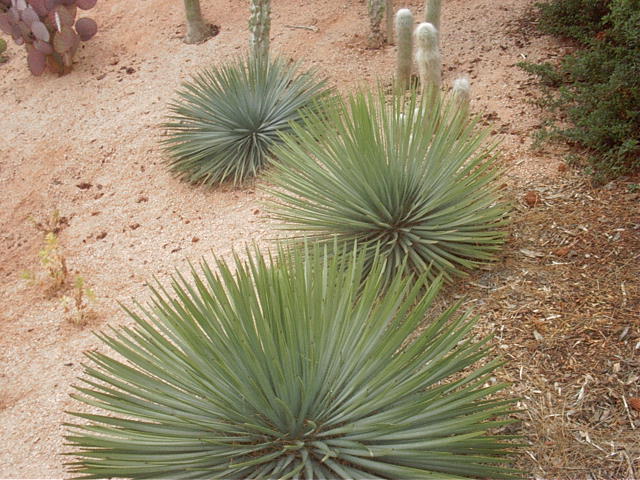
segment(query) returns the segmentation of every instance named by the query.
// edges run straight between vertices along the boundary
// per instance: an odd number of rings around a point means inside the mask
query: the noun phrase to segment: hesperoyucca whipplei
[[[94,351],[87,354],[91,360],[76,398],[93,407],[92,413],[75,413],[87,423],[70,426],[67,438],[75,458],[70,464],[71,471],[87,479],[108,477],[194,479],[204,478],[395,479],[482,477],[505,478],[515,473],[506,466],[512,444],[490,431],[506,424],[512,401],[494,397],[503,384],[486,385],[499,361],[487,361],[487,341],[469,339],[475,319],[456,305],[433,317],[423,330],[415,331],[425,320],[442,281],[438,279],[425,286],[425,276],[413,281],[396,273],[381,296],[382,285],[387,283],[384,260],[375,255],[371,263],[363,254],[326,255],[326,249],[316,246],[280,252],[276,261],[254,252],[249,261],[217,262],[213,270],[204,263],[189,282],[180,276],[169,290],[155,289],[152,305],[131,315],[137,325],[98,336],[118,354],[118,358]],[[481,359],[482,366],[471,367]]]
[[[280,141],[279,135],[283,132],[291,132],[291,123],[301,120],[300,111],[303,107],[313,108],[313,101],[326,95],[325,82],[311,72],[300,72],[298,66],[277,58],[250,57],[210,68],[196,75],[179,90],[177,98],[170,106],[170,116],[164,126],[167,130],[167,136],[163,142],[170,157],[168,163],[171,170],[184,180],[212,185],[227,182],[237,184],[256,175],[269,159],[273,146]]]
[[[320,116],[310,112],[304,123],[293,127],[293,135],[286,135],[284,144],[277,149],[275,165],[269,172],[268,181],[276,188],[266,187],[275,197],[268,207],[274,217],[282,221],[281,227],[303,237],[330,244],[337,240],[348,246],[356,245],[371,252],[377,247],[387,261],[387,274],[392,277],[399,268],[412,275],[426,273],[431,279],[441,273],[448,279],[492,259],[504,241],[507,205],[501,198],[495,181],[499,173],[492,150],[485,142],[486,135],[478,131],[475,123],[455,100],[442,100],[439,93],[432,88],[422,98],[414,92],[407,96],[396,95],[389,99],[382,93],[357,93]]]

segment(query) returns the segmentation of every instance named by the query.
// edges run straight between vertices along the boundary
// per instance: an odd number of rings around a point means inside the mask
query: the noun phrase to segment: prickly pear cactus
[[[382,28],[382,23],[384,16],[386,0],[368,0],[368,10],[370,22],[369,46],[372,48],[379,48],[383,46],[385,38]]]
[[[408,9],[399,9],[396,15],[397,54],[396,67],[396,81],[399,87],[407,89],[410,86],[413,57],[413,25],[414,21],[412,12]]]
[[[71,70],[73,58],[81,42],[91,39],[97,33],[97,25],[95,21],[88,17],[77,18],[78,9],[83,10],[91,9],[96,4],[98,0],[0,0],[7,10],[0,14],[0,30],[12,37],[16,44],[25,46],[27,53],[27,62],[32,75],[41,75],[47,68],[59,74],[66,74]]]
[[[270,0],[251,0],[251,14],[249,22],[250,38],[250,51],[254,58],[261,58],[265,59],[268,57],[270,38]]]
[[[416,29],[415,35],[416,39],[416,61],[423,93],[432,90],[438,90],[441,85],[441,58],[438,45],[438,33],[435,27],[431,23],[423,22]]]

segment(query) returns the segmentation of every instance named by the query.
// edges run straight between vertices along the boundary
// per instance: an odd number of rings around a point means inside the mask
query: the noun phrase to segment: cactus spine
[[[413,31],[413,15],[409,9],[400,9],[396,15],[397,54],[396,71],[396,79],[398,86],[405,89],[410,86],[412,66],[413,44],[412,29]]]
[[[394,45],[394,19],[393,0],[386,0],[385,6],[386,26],[386,38],[389,45]]]
[[[425,22],[430,23],[435,27],[437,32],[440,33],[441,4],[441,0],[426,0],[425,9]]]
[[[415,33],[416,39],[416,60],[418,67],[422,91],[424,93],[438,90],[441,85],[441,58],[438,46],[438,34],[436,29],[431,23],[423,22],[417,28]]]
[[[250,46],[251,54],[254,59],[266,59],[269,53],[270,35],[270,0],[251,0],[251,14],[249,22],[250,36]]]
[[[369,46],[372,48],[380,48],[384,43],[384,35],[382,29],[382,23],[384,15],[386,0],[368,0],[368,10],[370,22]]]
[[[469,80],[465,77],[461,77],[454,80],[452,92],[455,104],[458,111],[465,116],[467,116],[469,112],[470,108],[470,84]]]
[[[184,41],[188,44],[200,43],[207,39],[210,35],[210,29],[206,24],[202,16],[199,0],[184,0],[184,6],[185,6],[187,30]]]

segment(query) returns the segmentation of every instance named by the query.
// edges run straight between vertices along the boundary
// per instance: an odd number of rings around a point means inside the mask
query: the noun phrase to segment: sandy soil
[[[0,375],[0,478],[63,477],[63,422],[69,420],[64,412],[75,407],[68,393],[82,370],[83,351],[102,347],[90,331],[128,322],[117,303],[148,298],[145,282],[155,276],[164,281],[175,269],[186,270],[188,259],[211,258],[212,253],[225,257],[248,241],[267,245],[274,234],[270,222],[262,213],[261,195],[251,184],[241,188],[200,189],[177,181],[165,170],[163,153],[158,144],[167,103],[181,82],[200,68],[242,55],[247,45],[248,6],[234,0],[202,1],[204,17],[221,28],[218,36],[201,45],[186,45],[180,40],[184,29],[181,3],[172,0],[102,1],[90,13],[100,26],[99,34],[81,48],[73,73],[59,78],[49,74],[36,78],[29,74],[21,46],[9,45],[9,62],[0,68]],[[515,66],[518,61],[550,58],[561,54],[564,47],[548,38],[532,35],[532,26],[523,20],[534,0],[451,0],[444,2],[442,44],[445,85],[462,73],[472,80],[472,109],[483,116],[495,136],[502,138],[502,157],[508,169],[506,181],[515,194],[556,178],[561,157],[556,151],[532,152],[530,134],[541,125],[540,113],[527,102],[536,90],[529,76]],[[273,0],[272,49],[316,67],[344,92],[379,79],[390,81],[395,49],[366,50],[367,17],[365,3],[355,0]],[[47,219],[55,209],[67,219],[58,236],[70,273],[81,275],[97,296],[90,325],[81,327],[70,322],[59,299],[21,279],[20,272],[40,270],[38,252],[42,247],[42,233],[31,219]],[[396,8],[408,6],[421,17],[422,2],[395,3]],[[314,26],[318,31],[295,27]]]

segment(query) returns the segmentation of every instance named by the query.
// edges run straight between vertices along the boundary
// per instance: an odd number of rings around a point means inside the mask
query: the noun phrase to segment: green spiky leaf
[[[230,181],[236,184],[256,175],[270,158],[273,146],[280,141],[279,133],[291,131],[291,123],[300,120],[300,109],[310,106],[312,101],[326,95],[323,80],[319,80],[311,73],[298,73],[296,65],[291,65],[280,59],[264,61],[243,59],[204,71],[185,84],[178,94],[178,99],[170,105],[171,116],[165,125],[168,135],[164,143],[171,158],[169,164],[172,171],[187,181],[212,185]]]
[[[87,354],[91,361],[75,398],[91,406],[91,413],[75,413],[85,421],[69,427],[68,442],[74,448],[70,469],[84,478],[231,479],[257,478],[344,479],[439,479],[469,477],[506,478],[516,474],[506,466],[513,443],[491,431],[510,422],[511,402],[494,396],[505,385],[484,385],[499,362],[489,361],[474,369],[470,366],[487,356],[486,342],[467,339],[475,321],[469,314],[459,312],[457,304],[437,316],[415,336],[416,329],[423,323],[441,284],[439,279],[426,288],[424,277],[414,281],[396,274],[382,297],[379,292],[385,280],[384,263],[361,255],[326,256],[326,251],[317,246],[279,253],[277,262],[249,252],[249,261],[218,262],[212,271],[205,263],[189,282],[181,276],[174,281],[171,293],[161,287],[154,291],[152,306],[130,313],[137,326],[98,335],[118,356],[92,351]]]
[[[499,173],[491,149],[483,146],[485,135],[477,133],[474,123],[456,109],[456,102],[442,101],[437,94],[420,97],[413,91],[408,97],[394,96],[389,102],[381,90],[377,94],[361,93],[353,95],[323,116],[309,114],[303,124],[293,126],[293,135],[284,137],[284,145],[275,152],[277,160],[267,180],[277,187],[267,189],[277,198],[269,207],[272,214],[284,222],[282,227],[328,244],[337,239],[370,251],[376,246],[387,259],[389,276],[401,269],[410,274],[419,275],[426,271],[431,278],[441,273],[448,279],[493,258],[503,242],[506,205],[500,198],[494,181]]]

